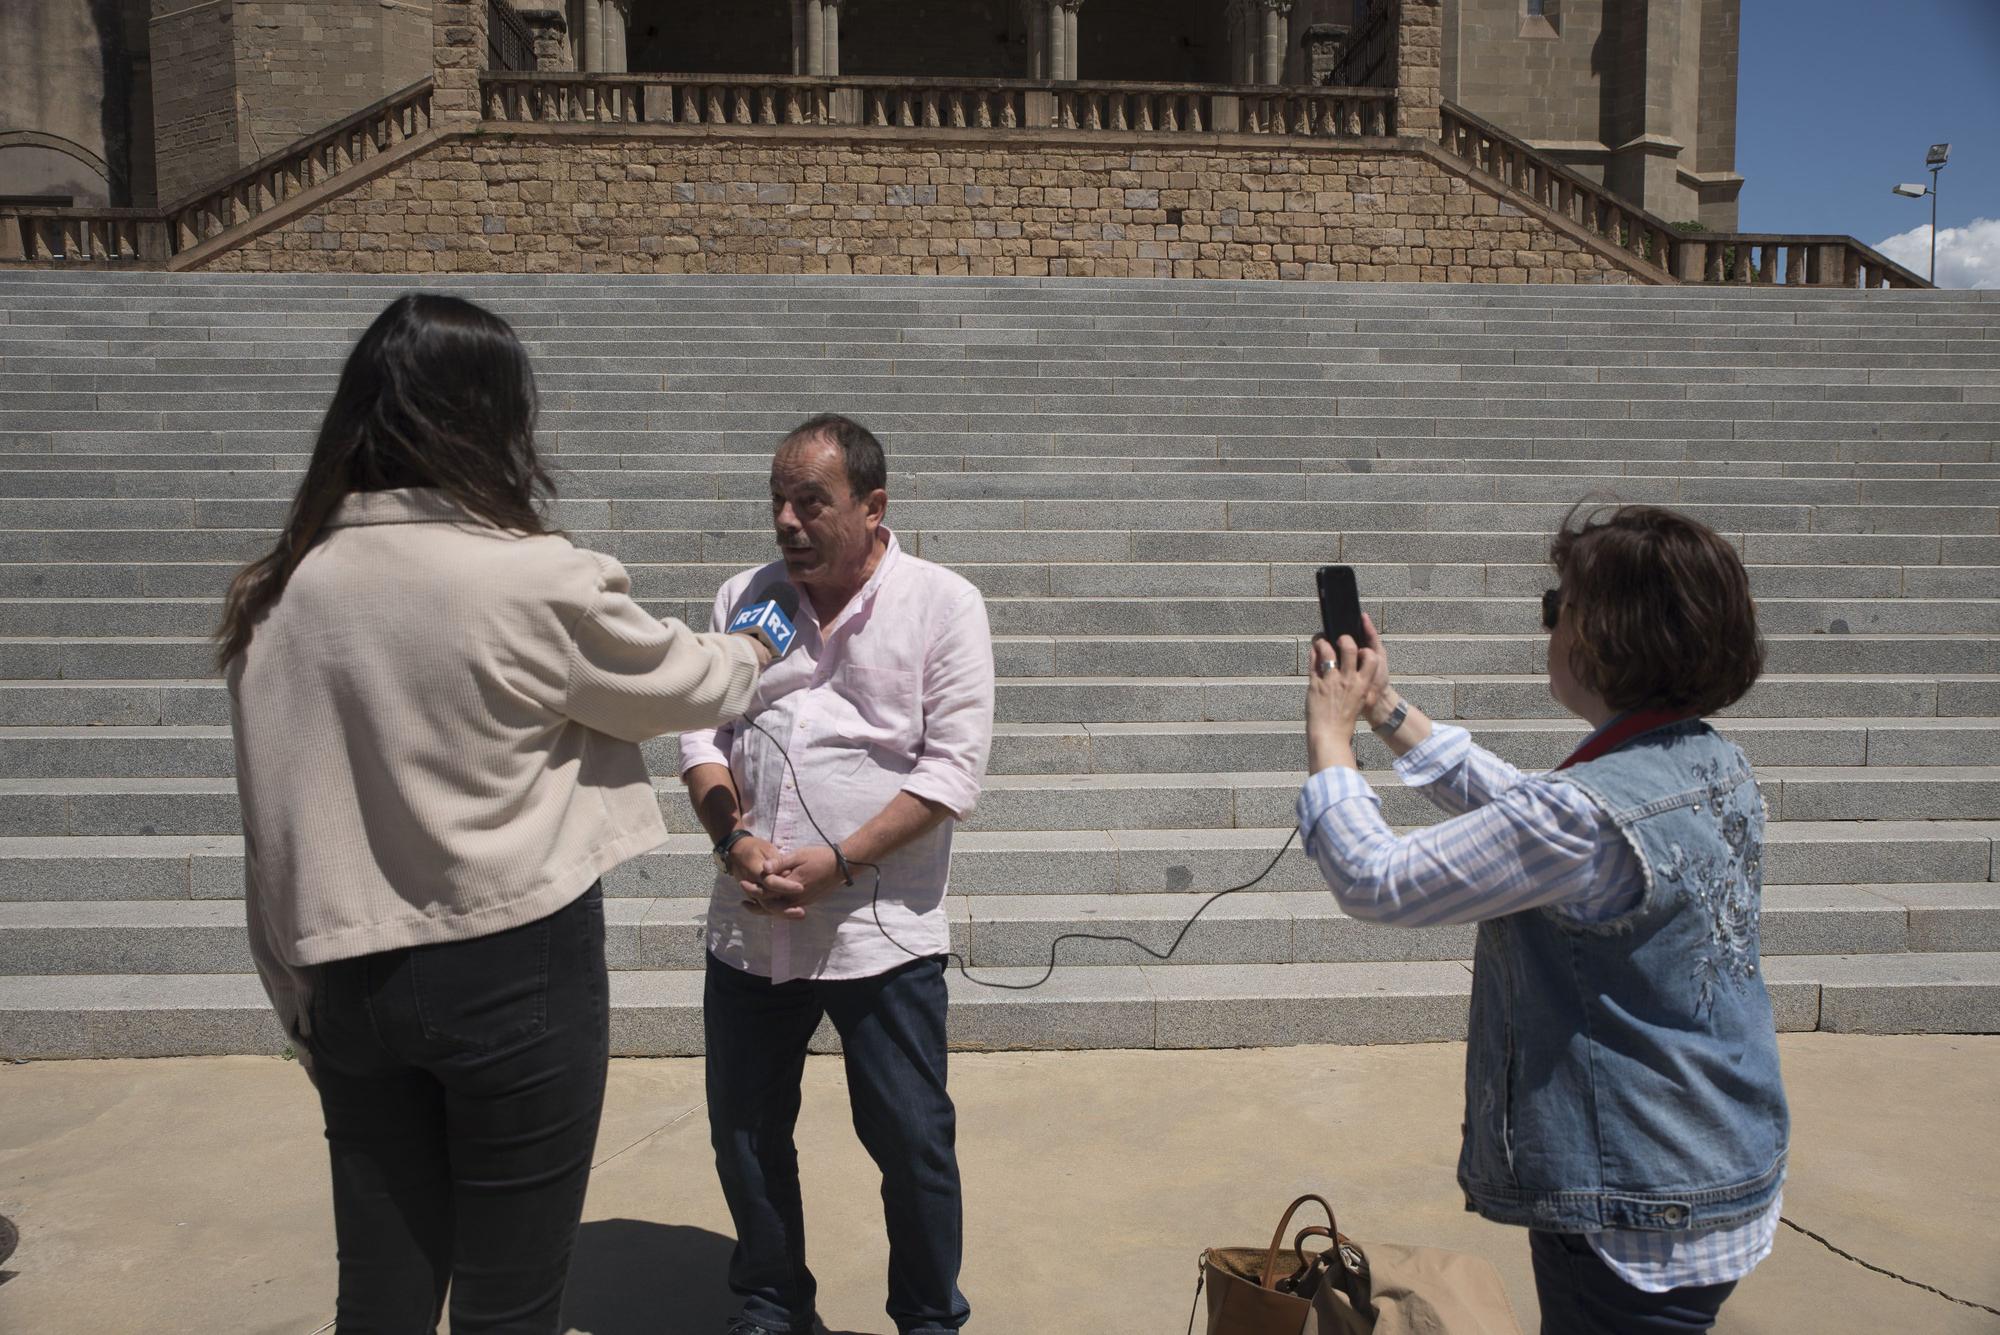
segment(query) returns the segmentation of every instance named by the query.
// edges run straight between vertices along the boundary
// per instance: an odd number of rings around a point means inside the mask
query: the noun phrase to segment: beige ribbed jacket
[[[351,494],[228,672],[245,843],[247,916],[253,956],[287,1032],[297,1034],[315,964],[401,947],[476,937],[537,920],[570,902],[607,870],[661,843],[667,834],[637,742],[680,729],[711,726],[745,708],[758,679],[756,650],[742,637],[698,633],[640,609],[620,563],[553,536],[520,536],[476,522],[435,490]]]

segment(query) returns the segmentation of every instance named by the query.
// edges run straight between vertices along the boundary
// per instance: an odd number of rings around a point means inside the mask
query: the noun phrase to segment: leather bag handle
[[[1299,1262],[1286,1282],[1294,1293],[1298,1292],[1300,1285],[1314,1269],[1337,1267],[1340,1263],[1337,1235],[1329,1228],[1313,1225],[1301,1229],[1293,1239],[1293,1250]],[[1304,1249],[1307,1239],[1322,1238],[1328,1240],[1329,1248],[1319,1253],[1309,1253]]]
[[[1317,1203],[1326,1214],[1332,1232],[1337,1235],[1339,1230],[1332,1206],[1322,1197],[1309,1193],[1296,1198],[1286,1210],[1274,1232],[1267,1254],[1260,1281],[1260,1287],[1269,1290],[1276,1289],[1278,1257],[1286,1236],[1287,1230],[1296,1211],[1307,1202]]]

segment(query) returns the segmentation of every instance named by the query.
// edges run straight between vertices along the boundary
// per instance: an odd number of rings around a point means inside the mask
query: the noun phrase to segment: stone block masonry
[[[585,133],[555,129],[455,137],[227,253],[207,267],[233,271],[401,273],[459,272],[810,273],[1565,283],[1635,281],[1616,261],[1476,186],[1419,151],[1385,147],[1238,145],[1222,137],[1165,146],[1053,143],[1043,134],[944,145],[885,133],[805,140]]]
[[[219,182],[231,173],[425,77],[433,68],[433,0],[152,0],[150,39],[154,74],[159,193],[170,204]]]
[[[175,200],[208,184],[241,161],[238,146],[234,11],[226,5],[206,3],[175,5],[169,0],[154,0],[149,42],[155,77],[157,190],[163,200]]]

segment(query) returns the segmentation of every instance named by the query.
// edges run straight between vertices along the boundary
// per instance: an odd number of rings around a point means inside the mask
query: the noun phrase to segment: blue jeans
[[[338,1335],[413,1335],[435,1331],[449,1289],[452,1332],[551,1335],[556,1331],[603,1103],[608,1051],[608,1000],[602,899],[597,886],[542,920],[486,936],[360,956],[320,966],[311,1001],[310,1049],[329,1142],[339,1277]]]
[[[1710,1330],[1724,1301],[1734,1291],[1735,1283],[1677,1288],[1665,1293],[1648,1293],[1625,1282],[1604,1262],[1582,1235],[1534,1230],[1530,1233],[1533,1268],[1542,1317],[1541,1335],[1697,1335]]]
[[[823,1015],[830,1017],[842,1040],[855,1130],[879,1169],[890,1253],[887,1312],[902,1335],[936,1335],[963,1327],[970,1310],[957,1285],[962,1249],[961,1190],[955,1151],[955,1110],[946,1088],[946,991],[942,958],[918,959],[880,976],[856,980],[772,982],[709,957],[704,997],[707,1095],[718,1172],[738,1237],[729,1268],[729,1286],[744,1299],[743,1317],[776,1332],[810,1332],[815,1318],[816,1281],[806,1265],[803,1209],[794,1138],[807,1046]]]

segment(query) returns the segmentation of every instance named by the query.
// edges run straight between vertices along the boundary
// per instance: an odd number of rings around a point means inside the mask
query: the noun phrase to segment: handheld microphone
[[[760,600],[745,604],[739,609],[727,626],[728,633],[748,633],[760,640],[769,651],[774,661],[783,658],[796,639],[795,622],[800,602],[798,590],[789,581],[781,580],[763,589]]]

